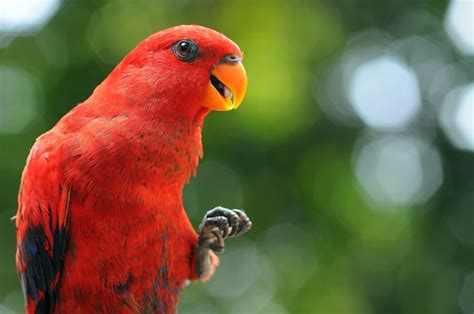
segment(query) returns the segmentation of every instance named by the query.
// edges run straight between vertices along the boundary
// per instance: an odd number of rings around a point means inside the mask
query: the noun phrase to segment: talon
[[[210,249],[216,252],[224,252],[224,239],[238,236],[249,230],[251,226],[251,222],[243,210],[233,209],[233,210],[221,207],[217,207],[207,212],[199,228],[199,246],[203,249]]]
[[[252,224],[250,220],[244,211],[235,209],[234,212],[238,215],[239,219],[239,223],[237,227],[236,229],[235,227],[235,232],[233,232],[231,236],[235,237],[240,235],[244,233],[250,229]]]
[[[227,238],[231,230],[229,226],[227,225],[228,226],[224,226],[222,232],[222,236],[223,238]]]
[[[233,209],[233,210],[221,207],[216,207],[206,213],[198,229],[199,236],[198,243],[195,249],[197,255],[196,272],[202,281],[208,279],[217,265],[219,259],[212,252],[220,253],[224,251],[224,239],[231,237],[237,237],[250,229],[252,224],[243,210]]]

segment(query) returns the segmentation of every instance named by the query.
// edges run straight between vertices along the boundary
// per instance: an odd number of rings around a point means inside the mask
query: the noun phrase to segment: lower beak
[[[210,80],[206,90],[206,94],[203,106],[215,111],[226,111],[238,108],[240,105],[245,95],[247,86],[247,76],[244,68],[240,61],[232,64],[222,63],[216,66],[212,71]]]

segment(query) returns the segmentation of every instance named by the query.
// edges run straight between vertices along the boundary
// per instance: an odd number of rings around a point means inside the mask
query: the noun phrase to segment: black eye
[[[192,41],[188,40],[181,40],[173,46],[173,50],[176,56],[180,59],[187,62],[191,62],[192,61],[197,57],[198,53],[198,48],[197,44]]]

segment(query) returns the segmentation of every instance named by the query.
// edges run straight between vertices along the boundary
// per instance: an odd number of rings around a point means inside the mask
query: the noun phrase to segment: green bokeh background
[[[5,66],[35,79],[32,88],[14,81],[0,85],[0,124],[16,123],[17,117],[31,117],[18,131],[0,131],[0,311],[21,313],[23,300],[14,265],[15,229],[10,219],[15,213],[20,176],[29,150],[36,137],[53,126],[56,121],[76,104],[82,102],[130,49],[151,33],[177,24],[200,24],[217,29],[238,43],[244,52],[249,79],[248,95],[240,109],[234,112],[212,113],[206,121],[203,136],[205,155],[197,174],[185,191],[185,200],[190,217],[196,226],[206,210],[218,205],[245,209],[253,221],[253,230],[242,238],[228,241],[220,269],[210,283],[190,285],[183,293],[179,313],[346,313],[351,314],[382,313],[437,314],[460,313],[471,314],[474,309],[474,177],[473,153],[455,149],[434,120],[430,129],[433,144],[442,159],[443,183],[430,198],[418,204],[395,204],[372,201],[356,177],[353,160],[358,141],[370,130],[358,119],[343,124],[331,118],[320,108],[328,106],[318,94],[331,68],[341,56],[353,35],[370,29],[389,35],[393,41],[411,36],[438,36],[438,45],[449,52],[452,62],[461,62],[468,81],[474,78],[473,58],[462,55],[444,33],[442,23],[448,3],[440,0],[384,1],[371,0],[297,1],[210,1],[113,1],[64,1],[56,14],[39,32],[16,38],[0,50],[0,76]],[[416,120],[411,128],[397,131],[412,137],[416,128],[424,128],[423,121]],[[21,100],[30,101],[31,94],[36,107],[23,107]],[[343,95],[343,87],[335,85],[331,91]],[[5,102],[17,98],[14,109]],[[424,18],[410,19],[412,12]]]

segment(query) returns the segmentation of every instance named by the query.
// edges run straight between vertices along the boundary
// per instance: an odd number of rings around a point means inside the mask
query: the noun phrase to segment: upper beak
[[[214,68],[211,72],[211,76],[207,87],[205,99],[203,106],[213,110],[222,111],[226,111],[238,108],[242,101],[245,95],[247,87],[247,77],[245,69],[240,61],[235,63],[221,63]]]

